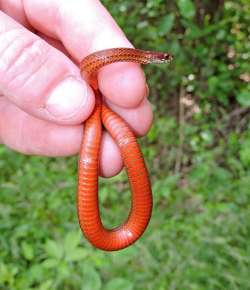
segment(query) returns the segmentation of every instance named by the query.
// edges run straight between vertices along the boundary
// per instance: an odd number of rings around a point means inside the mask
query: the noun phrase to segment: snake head
[[[158,52],[154,52],[153,54],[152,52],[152,63],[169,63],[173,60],[173,56],[171,54],[167,53]]]

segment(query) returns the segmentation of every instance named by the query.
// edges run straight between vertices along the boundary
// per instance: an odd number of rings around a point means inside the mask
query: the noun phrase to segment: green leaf
[[[174,24],[174,20],[175,18],[174,14],[171,13],[163,17],[160,23],[158,28],[159,34],[160,35],[162,36],[168,33],[172,28]]]
[[[190,19],[194,17],[195,13],[195,7],[192,1],[190,0],[178,0],[178,5],[180,12],[181,15],[185,18]]]
[[[89,265],[90,266],[85,266],[83,272],[84,276],[83,277],[82,287],[81,290],[97,290],[101,289],[101,280],[98,272],[93,267]]]
[[[44,270],[43,263],[38,263],[40,264],[36,264],[32,265],[28,272],[29,279],[31,282],[38,281],[43,281]]]
[[[200,135],[201,135],[201,137],[203,140],[207,145],[212,144],[214,139],[213,140],[213,136],[212,132],[208,131],[202,131]]]
[[[201,37],[203,32],[203,30],[197,25],[187,20],[183,20],[182,23],[184,26],[184,27],[188,28],[186,32],[187,38],[190,39],[197,39]],[[198,52],[197,50],[200,48],[198,47],[196,48],[197,54]]]
[[[147,135],[148,140],[151,142],[155,141],[155,139],[156,141],[158,137],[158,133],[157,126],[153,125]]]
[[[52,240],[47,240],[45,245],[45,249],[49,257],[55,258],[59,260],[60,259],[63,257],[63,249],[61,245]]]
[[[77,248],[76,248],[68,252],[66,252],[66,258],[65,256],[66,261],[73,262],[83,260],[88,254],[88,253],[84,248],[80,247],[79,247]]]
[[[211,76],[208,80],[208,87],[209,93],[213,94],[214,93],[217,91],[219,85],[219,81],[217,77],[215,76]]]
[[[242,143],[241,147],[242,147],[240,151],[240,159],[243,164],[247,167],[250,167],[250,138],[248,139],[247,139]]]
[[[216,37],[216,38],[220,40],[224,39],[226,35],[226,31],[223,29],[221,29],[217,32]]]
[[[71,270],[67,263],[68,262],[62,261],[61,261],[58,266],[57,269],[58,267],[58,278],[62,280],[68,277],[72,276]]]
[[[50,269],[51,268],[55,268],[57,267],[59,263],[58,260],[54,259],[46,259],[42,264],[44,268]]]
[[[53,286],[53,280],[48,280],[44,282],[43,282],[38,289],[41,290],[48,290],[53,288],[52,284]]]
[[[104,290],[118,290],[116,289],[123,290],[133,290],[134,288],[132,283],[128,280],[121,278],[115,278],[108,282],[104,288]]]
[[[246,89],[239,93],[236,98],[237,98],[237,100],[241,105],[245,107],[249,107],[250,105],[250,84]]]
[[[21,243],[22,252],[25,259],[28,260],[33,260],[34,258],[34,250],[32,246],[26,242],[25,241]]]
[[[64,239],[64,248],[66,253],[69,252],[70,252],[75,249],[80,242],[81,236],[79,232],[70,232],[68,233],[67,233]]]
[[[158,180],[154,182],[153,188],[153,192],[154,192],[158,193],[156,194],[162,197],[169,197],[169,196],[176,186],[178,181],[179,177],[178,175],[170,175],[163,179],[164,180],[158,179]]]

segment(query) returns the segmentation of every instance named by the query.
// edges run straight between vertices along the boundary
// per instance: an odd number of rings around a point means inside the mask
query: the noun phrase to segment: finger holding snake
[[[79,70],[77,66],[83,57],[94,51],[110,47],[128,47],[132,46],[110,15],[99,1],[75,1],[74,5],[68,1],[52,0],[48,1],[16,0],[1,0],[0,5],[0,27],[2,40],[10,40],[9,44],[15,43],[15,46],[8,46],[6,41],[1,42],[2,53],[0,59],[0,87],[2,94],[0,105],[1,116],[0,121],[0,141],[13,149],[26,154],[53,156],[63,156],[75,154],[79,151],[81,138],[83,133],[79,125],[91,114],[94,104],[94,94],[87,84],[81,79]],[[103,68],[99,73],[100,89],[116,112],[122,115],[138,135],[142,135],[146,133],[152,123],[152,115],[150,104],[146,101],[147,89],[144,75],[139,65],[130,63],[119,63]],[[106,176],[113,176],[120,171],[122,164],[119,150],[111,138],[105,134],[101,152],[101,173]],[[9,127],[4,126],[8,121]],[[36,63],[32,62],[35,57]],[[69,75],[73,78],[68,80]],[[8,72],[7,67],[11,67]],[[36,17],[39,13],[40,17]]]

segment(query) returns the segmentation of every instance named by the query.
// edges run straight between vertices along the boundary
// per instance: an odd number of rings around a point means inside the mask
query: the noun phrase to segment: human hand
[[[133,47],[112,18],[99,1],[95,0],[79,0],[71,1],[49,0],[0,0],[0,142],[13,149],[22,153],[27,154],[50,156],[65,156],[77,153],[80,147],[83,132],[81,124],[88,118],[94,107],[94,96],[93,92],[86,82],[81,79],[78,63],[87,55],[102,49],[114,47]],[[150,104],[147,99],[148,90],[143,72],[138,64],[132,63],[116,63],[101,69],[98,75],[99,87],[106,98],[108,105],[126,121],[138,136],[143,135],[147,132],[152,122],[152,113]],[[122,161],[119,149],[106,131],[103,136],[100,163],[101,174],[105,176],[112,176],[118,173],[122,167]]]

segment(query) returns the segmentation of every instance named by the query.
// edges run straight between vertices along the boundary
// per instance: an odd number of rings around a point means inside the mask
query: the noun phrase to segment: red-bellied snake
[[[142,64],[155,63],[165,63],[171,61],[172,56],[167,53],[148,51],[130,48],[114,48],[93,53],[84,58],[80,64],[80,68],[82,75],[88,82],[94,90],[96,99],[96,104],[93,112],[84,125],[84,135],[82,143],[78,165],[78,182],[77,199],[78,219],[82,232],[92,245],[102,250],[111,251],[122,249],[134,243],[144,232],[150,220],[152,208],[152,195],[150,182],[148,174],[140,148],[132,131],[122,118],[112,111],[103,101],[102,95],[98,88],[97,77],[97,73],[100,68],[106,65],[116,62],[134,62]],[[131,210],[127,220],[119,227],[112,229],[106,229],[103,225],[100,216],[98,197],[98,184],[99,158],[102,130],[102,124],[119,146],[128,177],[132,194]]]

